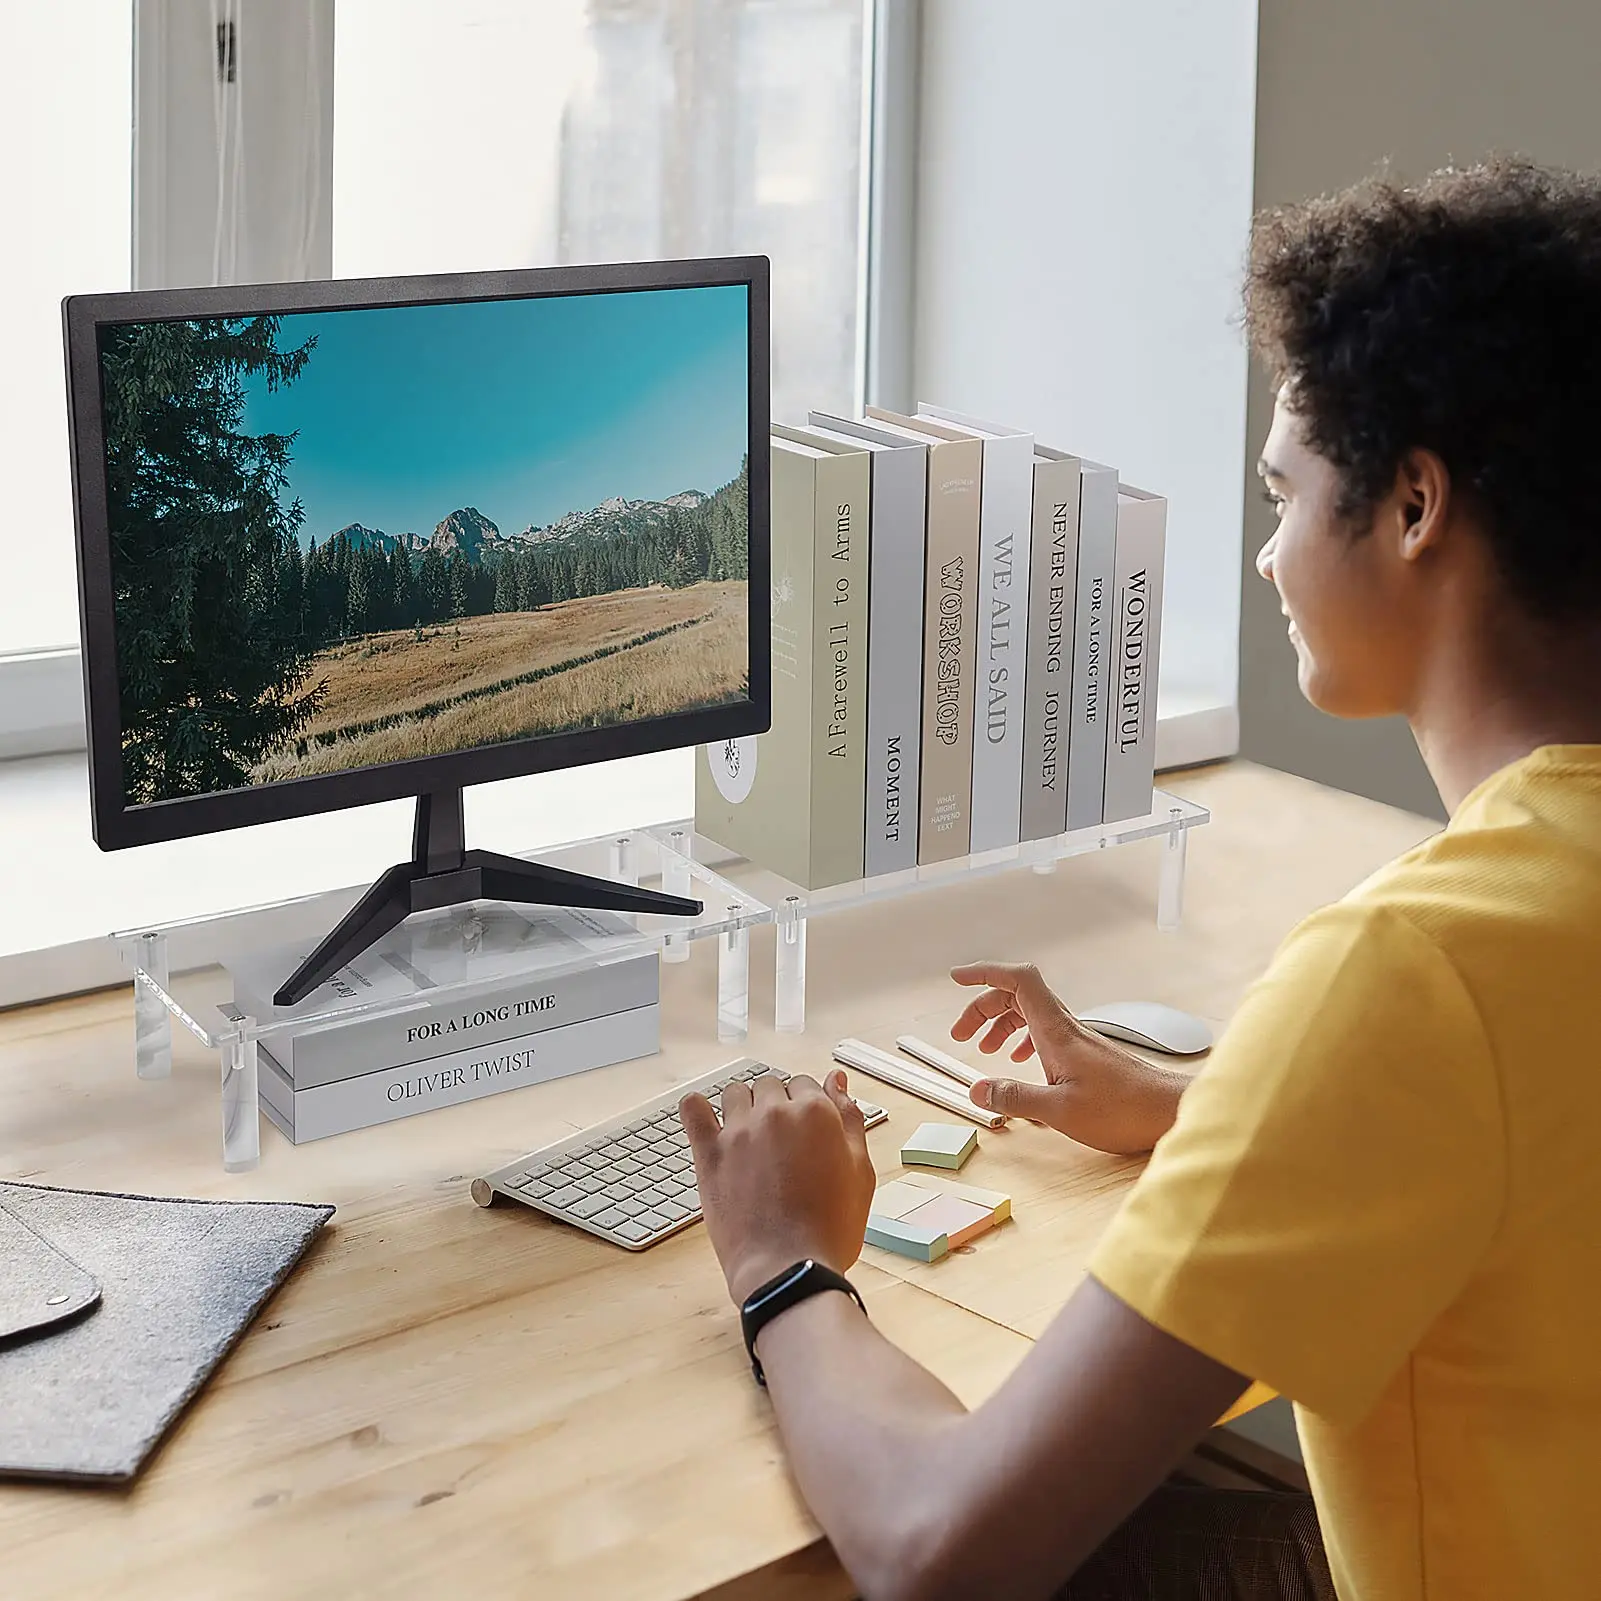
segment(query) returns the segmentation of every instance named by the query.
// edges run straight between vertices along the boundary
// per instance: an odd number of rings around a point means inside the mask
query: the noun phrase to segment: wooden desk
[[[214,1057],[179,1045],[170,1083],[135,1081],[126,990],[0,1015],[0,1175],[81,1187],[334,1201],[340,1210],[328,1233],[215,1378],[139,1484],[127,1494],[19,1484],[0,1488],[1,1590],[10,1601],[50,1597],[187,1598],[629,1598],[843,1596],[851,1592],[789,1481],[765,1401],[749,1380],[733,1314],[701,1229],[636,1258],[514,1207],[482,1212],[466,1196],[470,1176],[736,1055],[708,1037],[715,962],[710,951],[663,973],[665,1049],[660,1057],[295,1149],[266,1127],[261,1170],[230,1178],[216,1164]],[[1242,763],[1189,775],[1171,787],[1214,808],[1214,822],[1193,836],[1186,926],[1170,937],[1154,929],[1155,843],[839,915],[812,930],[808,1033],[796,1039],[754,1030],[747,1049],[796,1069],[823,1070],[831,1041],[848,1032],[885,1043],[909,1027],[936,1039],[958,1007],[945,970],[982,954],[1036,960],[1071,1005],[1132,995],[1160,999],[1222,1022],[1293,922],[1432,830],[1433,824]],[[972,1403],[997,1386],[1077,1283],[1090,1248],[1138,1169],[1018,1124],[982,1140],[964,1176],[1012,1191],[1016,1220],[966,1253],[923,1267],[870,1250],[855,1274],[877,1324]],[[881,1173],[926,1108],[875,1084],[893,1118],[872,1136]],[[770,996],[756,993],[752,1016],[770,1016]]]

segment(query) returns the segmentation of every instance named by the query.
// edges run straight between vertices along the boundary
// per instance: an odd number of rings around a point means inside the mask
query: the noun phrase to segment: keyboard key
[[[625,1221],[614,1226],[612,1231],[624,1239],[634,1243],[641,1242],[648,1238],[655,1230],[649,1227],[644,1226],[638,1221]]]
[[[609,1197],[602,1195],[591,1195],[579,1199],[565,1208],[573,1217],[585,1220],[593,1219],[599,1214],[611,1208],[613,1203]]]
[[[699,1210],[698,1206],[691,1206],[680,1200],[667,1200],[654,1209],[675,1222],[695,1214]]]
[[[635,1198],[638,1205],[646,1207],[654,1207],[669,1198],[667,1190],[654,1187],[650,1187],[639,1192]]]
[[[544,1197],[548,1205],[564,1209],[570,1208],[574,1203],[585,1199],[584,1192],[576,1187],[569,1186],[560,1189]]]
[[[616,1173],[629,1174],[641,1171],[642,1165],[637,1159],[631,1156],[623,1156],[608,1165],[605,1170]]]
[[[655,1233],[672,1226],[676,1220],[662,1212],[652,1209],[639,1214],[635,1221],[649,1233]]]
[[[599,1228],[614,1229],[628,1220],[631,1214],[623,1208],[615,1206],[597,1213],[591,1219]]]

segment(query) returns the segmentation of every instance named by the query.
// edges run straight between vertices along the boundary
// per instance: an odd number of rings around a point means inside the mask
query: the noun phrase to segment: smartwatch
[[[859,1293],[847,1278],[809,1257],[797,1262],[756,1289],[742,1304],[740,1314],[743,1337],[757,1383],[765,1388],[765,1378],[761,1364],[755,1353],[755,1341],[762,1329],[777,1315],[822,1291],[841,1291],[849,1295],[865,1313],[865,1305]]]

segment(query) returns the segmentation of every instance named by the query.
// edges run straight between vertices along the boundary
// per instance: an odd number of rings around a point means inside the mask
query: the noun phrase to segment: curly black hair
[[[1311,446],[1340,471],[1343,515],[1357,523],[1391,487],[1407,451],[1432,449],[1476,507],[1509,588],[1530,613],[1549,620],[1601,617],[1601,179],[1502,159],[1470,168],[1441,170],[1414,186],[1373,178],[1334,196],[1263,213],[1254,224],[1245,287],[1245,320],[1251,341],[1288,389]]]

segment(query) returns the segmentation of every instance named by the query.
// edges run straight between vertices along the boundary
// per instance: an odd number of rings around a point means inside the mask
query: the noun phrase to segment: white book
[[[1115,468],[1085,460],[1081,464],[1078,580],[1075,613],[1072,720],[1070,728],[1067,826],[1069,830],[1098,826],[1104,819],[1105,774],[1110,703],[1113,604],[1118,514],[1118,476]]]
[[[294,1144],[322,1138],[657,1053],[660,1047],[660,1006],[652,1004],[438,1057],[300,1089],[275,1060],[265,1042],[258,1047],[258,1081],[262,1105],[272,1121]]]
[[[1104,791],[1104,821],[1115,822],[1148,815],[1152,803],[1167,504],[1165,498],[1124,484],[1119,490],[1113,624],[1113,658]]]
[[[1037,444],[1034,459],[1033,523],[1029,593],[1028,667],[1025,689],[1021,837],[1024,841],[1053,838],[1067,829],[1068,754],[1070,741],[1075,598],[1078,562],[1081,463],[1077,457]]]
[[[1035,443],[1032,433],[996,424],[961,413],[920,403],[916,413],[983,441],[970,850],[976,853],[1018,844],[1020,838],[1025,691],[1028,655],[1029,585]]]
[[[831,445],[865,447],[873,453],[869,549],[865,876],[916,867],[921,765],[923,610],[928,468],[928,446],[849,419],[812,411],[807,436]]]
[[[246,952],[228,961],[237,1011],[275,1029],[267,1038],[277,1063],[301,1089],[379,1068],[395,1067],[654,1002],[659,998],[659,960],[655,951],[638,952],[636,933],[622,916],[608,911],[565,908],[523,908],[493,901],[414,915],[337,971],[327,983],[294,1007],[275,1007],[269,997],[303,959],[309,946],[289,945]]]

